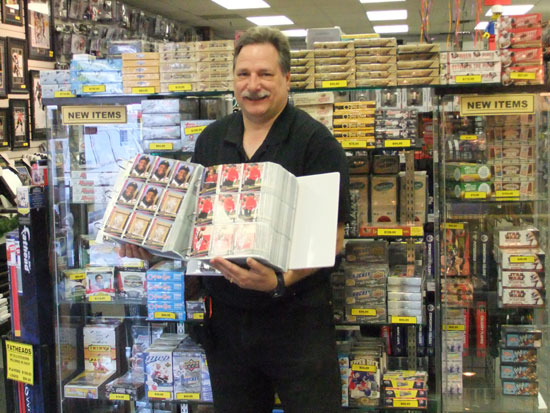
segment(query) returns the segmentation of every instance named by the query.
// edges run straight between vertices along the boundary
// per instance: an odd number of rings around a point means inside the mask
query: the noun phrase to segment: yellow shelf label
[[[443,330],[450,331],[465,331],[465,326],[463,325],[458,325],[450,324],[452,325],[446,324],[448,325],[443,325]]]
[[[377,367],[375,366],[362,365],[352,364],[352,371],[367,372],[375,373],[377,371]]]
[[[355,308],[351,310],[351,314],[354,316],[375,316],[378,314],[377,313],[375,309],[367,309],[359,308]]]
[[[49,53],[49,57],[53,57],[54,56],[54,52],[50,50]]]
[[[110,393],[109,396],[109,400],[117,400],[126,401],[130,401],[130,395],[128,394],[124,394]]]
[[[478,136],[476,135],[460,135],[460,140],[463,141],[474,141],[478,140]]]
[[[347,140],[343,140],[342,139],[341,144],[344,149],[350,149],[359,148],[363,149],[369,147],[369,142],[367,141]]]
[[[21,85],[21,87],[22,89],[26,89],[28,87],[25,85]]]
[[[57,91],[55,92],[54,93],[54,97],[57,98],[73,98],[76,96],[70,91]]]
[[[200,393],[176,393],[176,400],[193,400],[197,401],[200,400]]]
[[[331,88],[346,87],[349,85],[348,84],[347,80],[334,80],[332,81],[323,81],[322,84],[322,88]]]
[[[510,259],[510,263],[535,263],[535,256],[511,256]]]
[[[132,94],[153,94],[157,91],[155,91],[155,87],[132,87]]]
[[[7,367],[6,365],[7,378],[16,381],[32,385],[34,385],[33,353],[33,349],[32,345],[6,340],[6,359]]]
[[[520,191],[518,190],[497,190],[495,194],[497,198],[510,198],[519,197],[520,195]]]
[[[464,224],[462,223],[445,223],[444,228],[448,229],[452,229],[463,230],[464,228]]]
[[[161,399],[171,399],[171,392],[153,391],[148,391],[148,398]]]
[[[194,314],[193,315],[193,320],[204,320],[204,313],[196,313]]]
[[[185,135],[199,134],[207,127],[205,126],[199,126],[195,127],[184,128]]]
[[[536,78],[536,73],[530,73],[516,72],[512,72],[510,75],[511,79],[518,80],[535,80]]]
[[[7,146],[10,144],[7,142],[2,142],[2,146]]]
[[[395,140],[391,139],[389,140],[385,140],[384,145],[387,148],[410,147],[411,145],[411,141],[407,139],[405,140]]]
[[[83,86],[82,87],[82,91],[85,93],[98,93],[105,92],[106,90],[106,86],[104,85],[85,85]]]
[[[157,319],[170,319],[175,320],[176,318],[176,314],[172,312],[154,312],[154,318]]]
[[[391,318],[391,322],[394,324],[416,324],[417,322],[417,318],[415,317],[406,317],[396,316],[392,316]]]
[[[76,280],[74,281],[82,280],[86,278],[86,273],[78,273],[76,274],[70,274],[68,278],[71,280]]]
[[[380,236],[403,236],[403,230],[401,229],[394,229],[378,228],[377,231],[377,235]]]
[[[480,75],[464,75],[462,76],[456,76],[456,83],[481,83],[482,81],[482,76]]]
[[[421,227],[411,227],[410,231],[410,235],[413,236],[424,236],[423,227],[419,226]]]
[[[21,17],[19,16],[15,16],[16,21],[17,20],[21,20]]]
[[[173,144],[171,143],[150,143],[149,146],[149,150],[172,150],[173,148]]]
[[[485,199],[487,198],[487,194],[486,192],[478,191],[470,191],[464,193],[464,198],[467,199]]]
[[[394,399],[393,404],[394,407],[405,408],[418,408],[418,400],[404,400]]]
[[[109,295],[105,294],[102,294],[98,295],[94,295],[89,297],[89,301],[92,302],[110,302],[112,301],[112,297]]]
[[[192,91],[192,84],[186,83],[188,84],[171,84],[168,86],[168,90],[171,92],[177,92],[188,91]]]
[[[22,147],[23,146],[27,146],[30,144],[26,143],[23,143]]]

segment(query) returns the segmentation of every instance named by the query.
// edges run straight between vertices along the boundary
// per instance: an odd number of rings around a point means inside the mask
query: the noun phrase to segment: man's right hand
[[[149,261],[153,260],[153,255],[143,248],[133,244],[121,244],[118,252],[120,257],[137,258],[143,260]]]

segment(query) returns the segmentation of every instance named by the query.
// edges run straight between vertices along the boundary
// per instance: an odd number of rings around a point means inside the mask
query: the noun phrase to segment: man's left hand
[[[221,257],[216,257],[210,260],[210,265],[220,272],[229,282],[237,284],[240,288],[266,292],[272,292],[277,286],[277,280],[275,272],[272,268],[266,266],[251,258],[247,258],[247,265],[251,268],[247,270]]]

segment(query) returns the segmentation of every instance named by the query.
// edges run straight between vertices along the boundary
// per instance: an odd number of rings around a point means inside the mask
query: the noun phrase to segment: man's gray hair
[[[235,45],[234,62],[233,66],[235,67],[235,63],[238,56],[243,47],[249,45],[267,43],[272,44],[277,49],[279,56],[279,63],[283,74],[286,74],[290,72],[290,45],[287,37],[281,33],[278,29],[268,27],[256,26],[249,29],[239,37]]]

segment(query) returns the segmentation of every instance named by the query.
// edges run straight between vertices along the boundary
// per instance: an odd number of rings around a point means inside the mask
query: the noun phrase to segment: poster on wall
[[[2,0],[2,22],[6,24],[10,24],[20,26],[22,26],[23,22],[23,0]]]
[[[52,13],[51,0],[29,0],[26,4],[26,36],[28,48],[28,58],[32,60],[54,60],[54,56],[52,40]]]
[[[1,108],[0,111],[0,150],[5,150],[10,149],[10,133],[9,122],[10,114],[9,109],[5,108]]]
[[[23,40],[12,38],[8,38],[7,43],[7,47],[8,77],[8,93],[28,93],[27,82],[27,69],[26,42]]]
[[[12,140],[11,145],[12,149],[28,148],[30,146],[29,131],[28,124],[29,126],[29,121],[28,100],[13,100],[9,100],[11,132]]]
[[[31,136],[32,140],[43,140],[47,138],[46,119],[46,112],[42,104],[42,87],[40,81],[40,72],[36,70],[31,70],[29,73],[30,86],[31,90],[30,102],[31,114]]]
[[[7,96],[7,86],[8,74],[6,56],[6,38],[0,37],[0,98]]]

